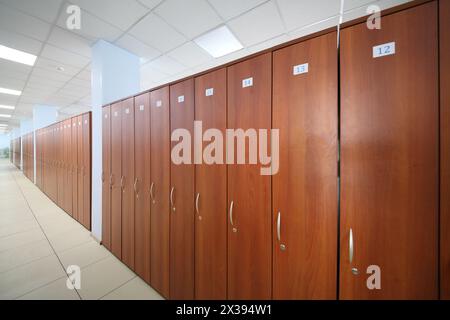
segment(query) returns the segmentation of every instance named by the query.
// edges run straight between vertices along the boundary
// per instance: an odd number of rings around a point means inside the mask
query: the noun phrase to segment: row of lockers
[[[18,138],[12,139],[10,145],[10,159],[13,164],[20,170],[21,162],[21,139],[20,137]]]
[[[36,131],[36,185],[52,200],[61,208],[88,229],[91,230],[91,113],[89,112],[54,124],[50,126]]]
[[[34,133],[29,133],[21,137],[22,145],[22,170],[24,174],[29,180],[34,181]]]
[[[440,285],[443,291],[449,285],[439,284],[439,185],[440,177],[438,0],[383,16],[381,30],[369,30],[364,22],[343,28],[340,37],[340,55],[337,59],[337,33],[332,32],[279,49],[170,85],[103,107],[103,213],[103,244],[167,299],[438,299]],[[171,133],[180,128],[187,129],[194,138],[194,120],[202,121],[203,131],[213,127],[223,133],[227,129],[279,129],[279,171],[272,176],[261,175],[259,164],[175,164],[171,159],[171,151],[180,141],[171,141]],[[442,251],[441,280],[447,279],[449,255]],[[448,2],[441,3],[441,11],[449,12]],[[201,141],[204,149],[212,141]]]

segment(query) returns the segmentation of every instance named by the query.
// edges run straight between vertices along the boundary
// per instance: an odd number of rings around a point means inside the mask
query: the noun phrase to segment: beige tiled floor
[[[0,158],[0,299],[56,299],[60,300],[83,299],[163,299],[160,295],[139,278],[108,251],[94,240],[88,231],[59,208],[19,171],[6,160]],[[65,269],[70,265],[78,265],[81,269],[81,289],[69,290],[66,283],[68,279]]]

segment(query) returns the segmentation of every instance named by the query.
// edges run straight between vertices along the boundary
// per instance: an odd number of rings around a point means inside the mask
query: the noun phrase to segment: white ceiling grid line
[[[211,68],[305,35],[335,26],[339,9],[336,0],[121,0],[0,0],[0,44],[37,55],[38,59],[33,67],[26,67],[4,60],[0,60],[0,86],[24,91],[21,97],[0,95],[0,104],[10,103],[16,106],[13,117],[9,122],[28,116],[33,105],[53,103],[58,107],[62,117],[90,109],[91,88],[90,77],[91,47],[98,39],[103,39],[125,49],[141,58],[141,86],[143,90]],[[243,49],[219,58],[214,58],[192,40],[222,26],[227,26],[243,45]],[[346,0],[344,21],[365,15],[368,4],[377,3],[383,9],[407,2],[412,0]],[[67,17],[66,9],[69,4],[75,4],[81,7],[82,30],[68,30],[65,25]]]

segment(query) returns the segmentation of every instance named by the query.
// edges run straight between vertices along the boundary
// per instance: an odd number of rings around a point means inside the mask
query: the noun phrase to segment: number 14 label
[[[388,43],[376,46],[373,47],[373,58],[376,58],[395,54],[395,42],[392,42]]]

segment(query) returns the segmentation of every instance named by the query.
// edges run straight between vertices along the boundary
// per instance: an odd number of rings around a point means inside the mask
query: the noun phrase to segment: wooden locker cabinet
[[[150,232],[151,240],[150,258],[151,268],[150,274],[151,280],[151,286],[166,298],[169,298],[169,257],[170,253],[169,248],[169,233],[170,227],[169,204],[170,172],[170,119],[169,86],[150,92],[151,124],[151,164],[152,196]]]
[[[436,299],[438,295],[438,156],[439,152],[438,121],[439,112],[438,89],[438,57],[437,2],[432,2],[383,17],[381,30],[368,30],[365,23],[343,29],[341,36],[341,113],[341,178],[340,299]],[[381,289],[369,290],[366,283],[368,277],[367,268],[372,265],[380,266],[381,272]],[[395,54],[377,58],[372,57],[372,47],[388,43],[395,41]],[[353,238],[353,262],[351,260],[350,230]],[[354,274],[351,268],[357,268],[359,275]]]
[[[280,131],[280,157],[279,172],[272,177],[273,189],[273,299],[336,299],[337,267],[337,176],[337,86],[336,33],[334,32],[276,51],[273,56],[273,128]],[[304,65],[308,62],[309,72],[294,75],[294,66]]]
[[[102,109],[102,183],[102,243],[107,249],[111,250],[111,178],[112,180],[111,173],[111,106],[107,106]]]
[[[201,300],[207,299],[224,300],[227,296],[227,170],[225,164],[208,164],[204,163],[195,166],[195,272],[195,298]],[[226,104],[227,100],[226,80],[227,72],[224,68],[199,77],[195,78],[195,121],[202,121],[203,132],[211,128],[219,129],[225,137],[227,118]],[[203,150],[209,144],[203,142]]]
[[[151,171],[150,124],[150,94],[147,93],[142,95],[135,97],[134,110],[134,116],[135,170],[135,185],[134,189],[135,193],[135,272],[148,283],[150,283],[150,224],[151,216],[150,205],[151,199],[150,194],[151,182],[150,169]]]
[[[72,123],[71,119],[67,119],[65,123],[65,175],[66,179],[65,186],[66,190],[65,191],[65,201],[67,213],[72,216],[72,210],[73,212],[72,204],[72,200],[73,192],[72,185],[71,162],[72,139],[71,134],[72,130],[71,129],[71,123]]]
[[[64,175],[64,162],[63,160],[64,150],[63,146],[64,142],[63,138],[64,124],[63,122],[60,122],[57,127],[55,141],[53,148],[57,158],[55,165],[57,169],[56,168],[56,173],[57,183],[56,188],[58,201],[57,202],[59,207],[65,210],[64,193],[65,191],[63,187],[65,182]]]
[[[228,298],[233,300],[238,299],[272,299],[272,234],[271,211],[271,176],[261,176],[259,165],[240,164],[228,165],[228,200],[229,212],[228,241]],[[267,53],[234,65],[228,68],[228,128],[235,129],[271,129],[271,91],[272,87],[271,60],[271,53]],[[243,81],[252,78],[254,85],[243,88]]]
[[[74,143],[73,147],[76,152],[73,159],[73,162],[76,169],[74,171],[73,182],[75,188],[75,185],[77,189],[76,193],[74,190],[74,203],[76,203],[77,213],[77,218],[78,222],[83,223],[83,205],[84,201],[83,180],[83,175],[82,171],[83,163],[83,127],[82,116],[77,116],[75,119],[75,127],[72,131],[72,135]]]
[[[111,182],[112,180],[111,189],[111,251],[117,258],[121,259],[122,255],[122,190],[121,186],[122,168],[122,107],[120,102],[115,104],[111,105]]]
[[[170,195],[171,207],[170,211],[171,215],[170,222],[170,298],[175,300],[184,299],[194,299],[194,164],[175,164],[172,158],[171,165],[171,190]],[[188,130],[193,138],[194,112],[194,79],[190,79],[170,86],[170,121],[172,134],[176,129],[184,129]],[[172,141],[172,151],[179,141]]]
[[[78,207],[78,180],[77,172],[78,168],[77,164],[78,156],[78,140],[77,129],[78,125],[76,116],[70,119],[71,129],[70,128],[71,133],[71,137],[70,156],[71,157],[70,162],[70,170],[72,186],[72,217],[78,217],[79,208]]]
[[[82,122],[83,156],[83,166],[82,164],[83,172],[83,193],[84,191],[83,200],[83,215],[80,221],[86,229],[91,230],[91,151],[91,134],[90,136],[91,128],[91,113],[85,113],[82,117],[83,124]]]
[[[134,212],[134,138],[134,99],[131,98],[126,100],[122,101],[122,146],[121,150],[122,164],[122,245],[122,261],[132,269],[134,269],[134,260],[135,256],[134,249],[134,229],[135,225]]]

